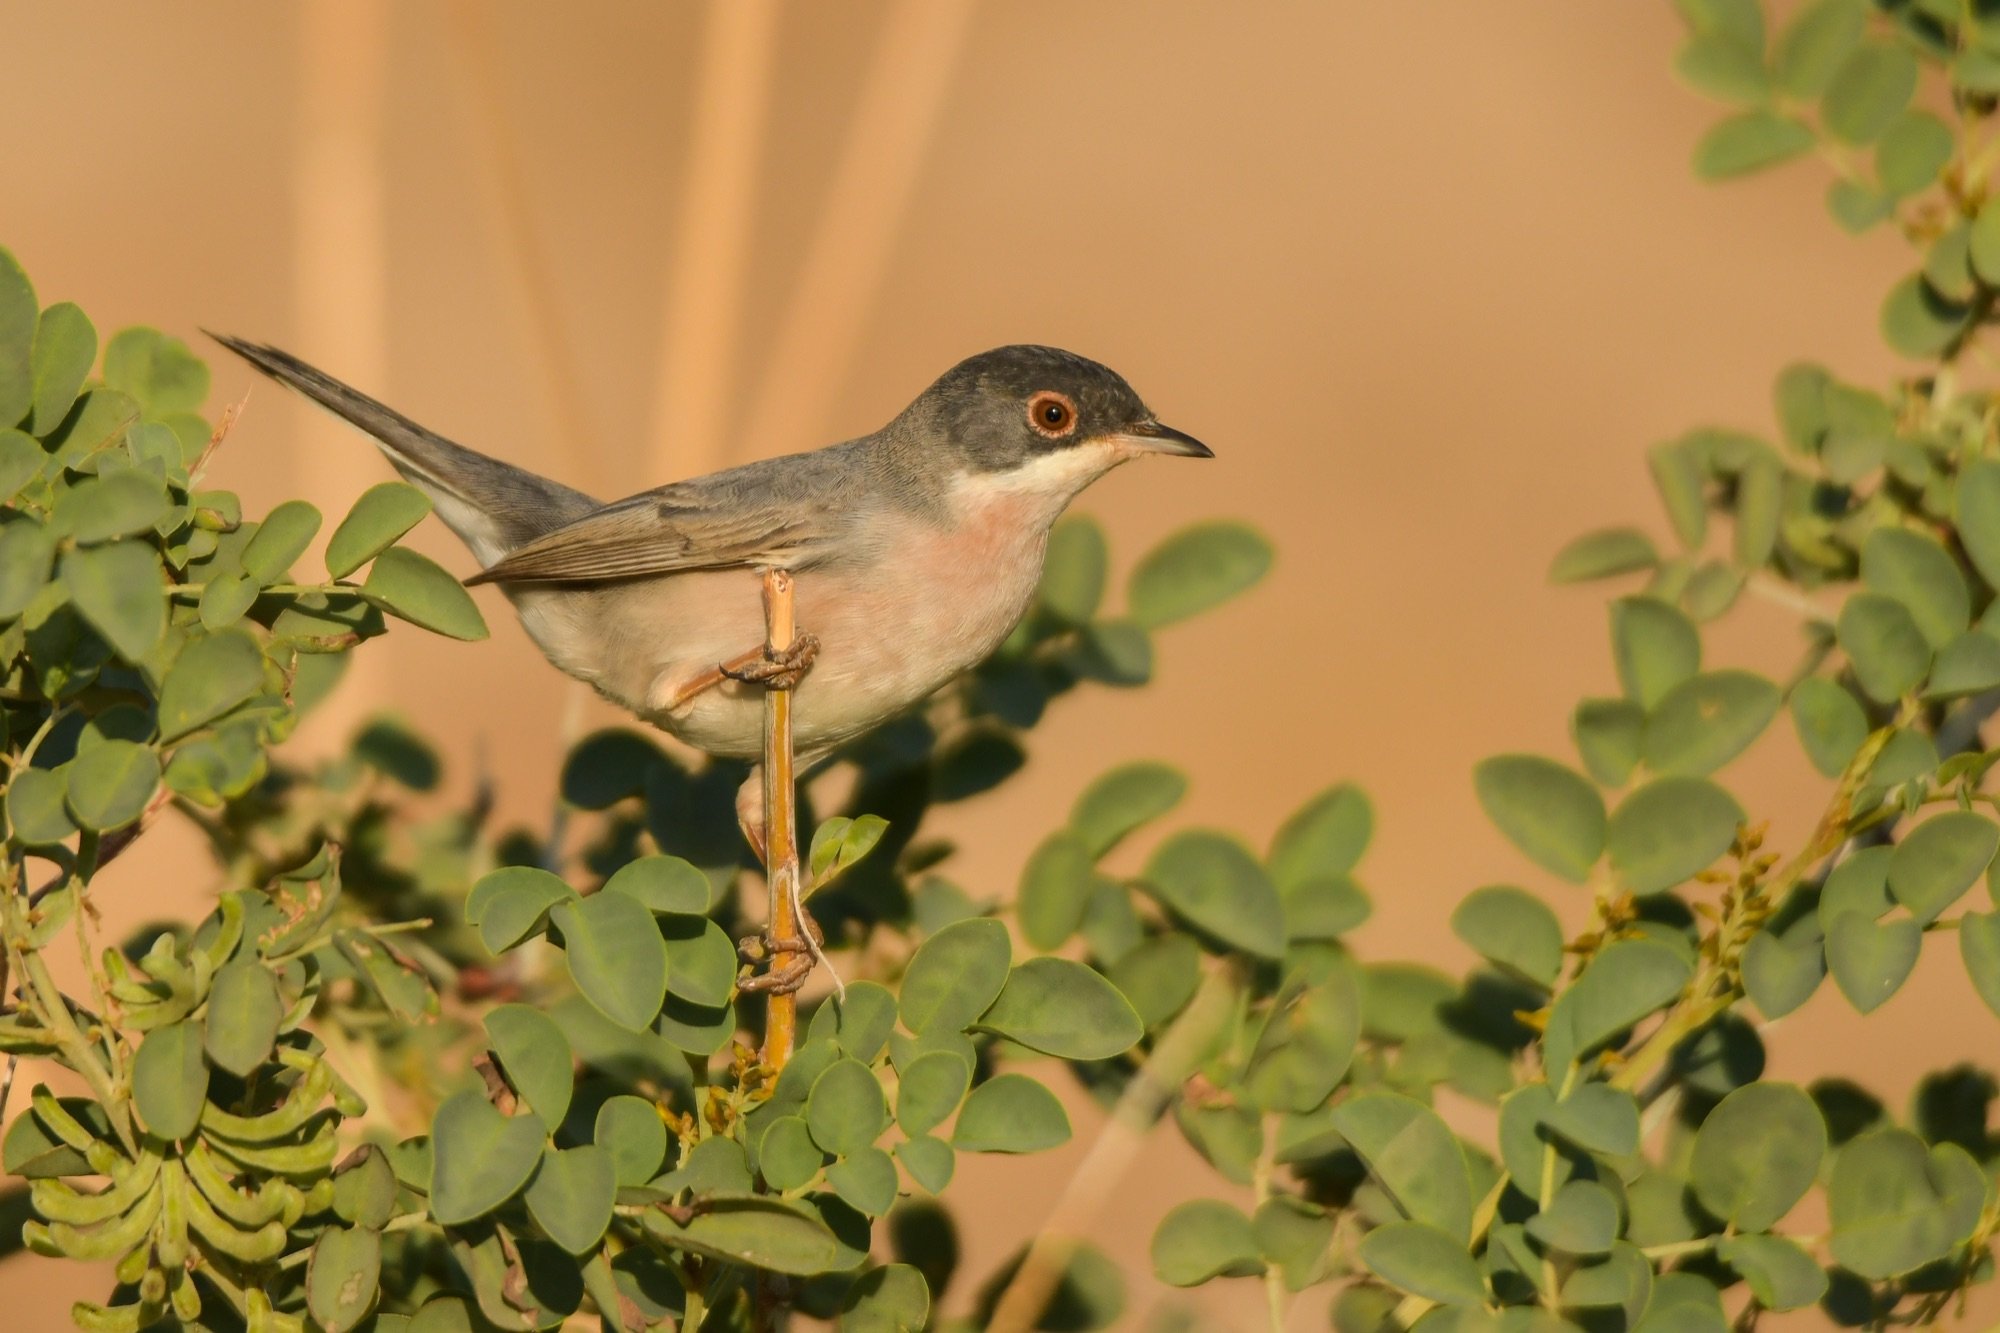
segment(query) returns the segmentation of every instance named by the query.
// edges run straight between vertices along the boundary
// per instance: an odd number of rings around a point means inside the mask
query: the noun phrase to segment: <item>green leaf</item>
[[[452,1095],[438,1108],[431,1129],[432,1163],[429,1193],[431,1215],[440,1225],[455,1226],[482,1216],[512,1198],[529,1180],[540,1164],[546,1129],[534,1115],[507,1117],[495,1108],[478,1091],[468,1090]]]
[[[1701,656],[1699,635],[1692,623],[1676,608],[1658,599],[1643,596],[1617,599],[1611,606],[1611,632],[1614,661],[1626,695],[1644,709],[1651,710],[1676,686],[1691,678],[1699,668]]]
[[[1324,1106],[1352,1064],[1362,1030],[1362,1001],[1354,974],[1340,970],[1318,983],[1280,996],[1265,1022],[1241,1074],[1239,1100],[1264,1110],[1305,1114]]]
[[[1741,969],[1747,995],[1767,1019],[1775,1019],[1795,1011],[1809,999],[1826,975],[1825,953],[1820,941],[1792,942],[1765,930],[1753,936],[1742,955]]]
[[[707,875],[679,856],[651,855],[637,858],[619,867],[604,884],[604,891],[620,893],[635,899],[651,912],[663,915],[676,914],[699,916],[705,913],[710,905],[711,891]]]
[[[524,1197],[528,1211],[542,1231],[563,1250],[574,1255],[584,1255],[594,1250],[611,1222],[618,1184],[614,1159],[608,1151],[593,1144],[566,1149],[544,1147],[539,1166],[528,1185]]]
[[[767,1185],[776,1190],[785,1191],[798,1189],[810,1183],[823,1167],[825,1153],[813,1141],[803,1117],[788,1114],[772,1121],[758,1144],[759,1167]]]
[[[1717,1244],[1717,1257],[1744,1277],[1760,1305],[1778,1313],[1816,1305],[1828,1288],[1827,1275],[1807,1251],[1787,1238],[1771,1235],[1746,1235],[1725,1238]]]
[[[178,411],[197,411],[208,394],[210,378],[208,369],[181,340],[151,328],[133,327],[121,330],[111,338],[104,350],[103,378],[107,386],[130,395],[142,404],[148,415],[156,417]]]
[[[1603,948],[1573,984],[1559,995],[1548,1019],[1545,1051],[1550,1068],[1562,1068],[1678,998],[1692,974],[1692,963],[1682,952],[1652,939],[1622,939]]]
[[[1694,1192],[1704,1208],[1737,1231],[1766,1232],[1783,1218],[1814,1183],[1828,1144],[1824,1119],[1810,1096],[1792,1084],[1771,1082],[1750,1084],[1728,1094],[1708,1113],[1695,1137],[1689,1171]]]
[[[1983,874],[2000,848],[2000,827],[1984,816],[1968,811],[1952,811],[1935,816],[1914,828],[1897,843],[1888,867],[1887,887],[1921,924],[1930,924]]]
[[[331,1178],[334,1213],[349,1223],[378,1231],[393,1215],[400,1185],[387,1152],[373,1145],[364,1145],[340,1164]]]
[[[137,820],[146,809],[159,783],[161,771],[157,753],[151,747],[124,740],[107,740],[78,754],[66,767],[66,791],[68,808],[79,827],[100,832],[121,828]]]
[[[1192,525],[1168,537],[1145,556],[1131,574],[1127,590],[1129,614],[1141,626],[1152,630],[1203,613],[1246,591],[1262,579],[1273,563],[1270,542],[1248,524],[1215,521]]]
[[[1560,1187],[1545,1209],[1526,1220],[1526,1231],[1542,1246],[1574,1255],[1601,1255],[1609,1252],[1619,1235],[1619,1203],[1605,1187],[1593,1181],[1572,1180]]]
[[[1839,777],[1868,736],[1868,720],[1859,702],[1839,683],[1822,677],[1809,677],[1794,687],[1789,708],[1802,746],[1815,768],[1826,777]]]
[[[1034,1050],[1072,1060],[1108,1059],[1125,1052],[1141,1039],[1144,1029],[1132,1006],[1109,980],[1090,968],[1064,958],[1032,958],[1013,969],[998,997],[973,1025],[977,1030],[993,1032]]]
[[[204,1023],[204,1047],[209,1061],[219,1069],[246,1079],[268,1059],[285,1017],[286,1007],[272,972],[255,960],[240,958],[223,966],[213,976]]]
[[[1695,35],[1682,49],[1674,62],[1676,70],[1694,89],[1727,102],[1754,103],[1764,100],[1769,94],[1769,83],[1760,51],[1743,45],[1720,34]]]
[[[18,772],[8,784],[5,803],[7,825],[14,840],[28,846],[49,845],[61,842],[77,831],[67,808],[67,771],[29,768]]]
[[[1107,543],[1101,526],[1089,516],[1073,515],[1060,520],[1050,532],[1037,597],[1042,606],[1063,623],[1078,627],[1089,623],[1099,609],[1107,576],[1108,556]]]
[[[1812,147],[1816,139],[1811,129],[1796,119],[1763,109],[1734,115],[1714,125],[1699,141],[1693,154],[1693,168],[1697,176],[1706,180],[1728,179],[1771,167],[1803,154]]]
[[[1358,1249],[1361,1260],[1379,1279],[1406,1293],[1450,1307],[1477,1309],[1483,1307],[1489,1297],[1479,1266],[1460,1242],[1436,1228],[1417,1221],[1399,1221],[1377,1227],[1362,1237]]]
[[[831,1271],[839,1261],[843,1247],[824,1221],[802,1204],[755,1196],[735,1197],[711,1196],[704,1201],[704,1209],[683,1225],[659,1209],[649,1209],[643,1218],[648,1231],[665,1245],[708,1257],[782,1273],[809,1276]]]
[[[1274,836],[1266,859],[1272,879],[1283,893],[1308,882],[1345,876],[1356,867],[1373,833],[1373,813],[1365,793],[1351,784],[1341,783],[1319,794],[1287,819]]]
[[[837,817],[826,821],[814,832],[809,857],[809,867],[815,888],[824,886],[864,859],[882,839],[888,828],[887,821],[878,816],[864,814],[855,818]]]
[[[924,1135],[944,1122],[958,1109],[970,1086],[972,1070],[964,1059],[950,1050],[932,1050],[921,1055],[900,1070],[895,1114],[898,1124],[907,1136]]]
[[[1280,958],[1285,946],[1285,924],[1281,899],[1263,866],[1238,842],[1224,834],[1191,829],[1174,835],[1152,853],[1142,877],[1142,886],[1165,906],[1199,929],[1240,950],[1264,958]]]
[[[827,1167],[826,1180],[841,1200],[868,1217],[881,1217],[894,1206],[898,1188],[898,1178],[893,1158],[880,1148],[867,1146]]]
[[[1861,565],[1863,581],[1871,591],[1892,597],[1903,604],[1932,648],[1941,647],[1966,631],[1970,621],[1970,595],[1955,560],[1935,540],[1906,529],[1883,527],[1870,534],[1862,549]]]
[[[162,571],[158,556],[149,543],[133,540],[68,551],[62,560],[62,578],[78,611],[126,661],[137,662],[146,657],[159,642],[166,628],[166,601],[162,591]]]
[[[1954,495],[1954,513],[1960,541],[1975,568],[1989,586],[2000,587],[2000,460],[1978,459],[1965,464],[1959,474]],[[1985,210],[1994,218],[1996,271],[2000,271],[2000,204]]]
[[[133,1101],[147,1130],[158,1138],[178,1142],[194,1132],[206,1103],[209,1074],[203,1055],[203,1035],[200,1026],[190,1020],[154,1029],[146,1035],[132,1064]]]
[[[599,1108],[594,1121],[592,1141],[611,1155],[616,1182],[621,1186],[642,1186],[654,1177],[665,1155],[667,1144],[666,1128],[659,1109],[649,1099],[631,1095],[618,1095],[607,1099]]]
[[[11,426],[27,415],[35,401],[33,351],[38,319],[38,306],[35,293],[24,271],[10,252],[0,247],[0,423]]]
[[[1744,467],[1738,481],[1736,499],[1736,524],[1732,549],[1737,564],[1746,570],[1760,569],[1772,559],[1783,520],[1786,471],[1772,457],[1761,457]]]
[[[974,1089],[960,1110],[951,1142],[958,1151],[1014,1153],[1029,1153],[1059,1146],[1071,1138],[1071,1126],[1062,1105],[1046,1087],[1027,1075],[1009,1073],[996,1076]]]
[[[171,506],[164,484],[157,478],[136,468],[81,479],[57,495],[51,513],[51,522],[56,531],[86,546],[151,531],[167,514]]]
[[[1836,1262],[1865,1278],[1880,1280],[1903,1275],[1943,1258],[1976,1227],[1988,1191],[1985,1176],[1960,1147],[1950,1144],[1927,1149],[1922,1140],[1906,1130],[1891,1128],[1865,1133],[1844,1145],[1835,1156],[1827,1190],[1831,1229],[1828,1245]]]
[[[1131,1004],[1149,1031],[1177,1013],[1194,994],[1202,978],[1200,947],[1193,938],[1180,932],[1148,938],[1128,949],[1110,964],[1106,975]]]
[[[1473,1209],[1471,1187],[1460,1145],[1439,1116],[1422,1103],[1396,1092],[1369,1090],[1343,1100],[1332,1112],[1333,1127],[1360,1156],[1400,1210],[1409,1218],[1434,1226],[1462,1245],[1470,1242]]]
[[[1541,1124],[1558,1136],[1589,1151],[1612,1156],[1629,1156],[1639,1150],[1641,1126],[1638,1104],[1632,1094],[1603,1083],[1582,1082],[1543,1115]]]
[[[562,932],[568,969],[579,990],[602,1014],[630,1032],[646,1031],[659,1013],[666,994],[668,960],[665,945],[652,916],[636,899],[621,893],[600,892],[589,897],[555,904],[549,911],[550,924]]]
[[[1734,669],[1700,673],[1671,688],[1660,700],[1645,724],[1643,750],[1646,765],[1657,773],[1700,776],[1717,770],[1746,749],[1763,731],[1777,712],[1781,696],[1777,685],[1753,673]]]
[[[1130,833],[1173,809],[1187,792],[1187,778],[1177,770],[1161,763],[1141,761],[1119,766],[1105,773],[1080,795],[1070,811],[1069,827],[1080,837],[1093,858],[1103,856]]]
[[[1858,46],[1865,30],[1867,8],[1865,0],[1816,0],[1798,11],[1776,43],[1773,65],[1777,85],[1789,96],[1800,100],[1819,97],[1849,54]]]
[[[923,1273],[911,1265],[898,1263],[871,1269],[855,1282],[844,1301],[837,1327],[844,1333],[920,1333],[929,1326],[930,1295]]]
[[[1574,883],[1583,883],[1605,847],[1606,819],[1603,800],[1589,782],[1569,768],[1537,755],[1504,755],[1483,760],[1474,771],[1475,790],[1486,815],[1514,845],[1538,865]]]
[[[1955,143],[1952,131],[1941,121],[1927,112],[1910,109],[1890,122],[1876,145],[1876,165],[1877,177],[1884,191],[1897,199],[1914,195],[1934,185],[1953,155]]]
[[[1017,898],[1017,916],[1030,946],[1045,951],[1061,947],[1079,928],[1087,902],[1096,882],[1092,850],[1082,837],[1066,828],[1049,835],[1031,854],[1023,871]]]
[[[850,1057],[841,1057],[828,1066],[813,1083],[806,1104],[806,1121],[815,1141],[827,1151],[839,1155],[851,1154],[871,1145],[889,1124],[889,1110],[878,1080],[867,1065]]]
[[[1696,453],[1679,440],[1654,446],[1648,453],[1648,463],[1656,487],[1682,545],[1690,549],[1699,548],[1706,532],[1707,508],[1704,477]]]
[[[327,574],[336,579],[344,578],[386,550],[431,512],[431,502],[423,492],[400,481],[381,482],[363,493],[330,537],[326,551]]]
[[[1606,843],[1612,863],[1634,893],[1647,894],[1668,890],[1707,868],[1728,851],[1745,816],[1732,796],[1705,778],[1669,776],[1653,780],[1626,796],[1608,822]]]
[[[899,1004],[903,1026],[920,1036],[932,1031],[953,1032],[962,1030],[992,1005],[1009,979],[1011,945],[1005,925],[989,918],[972,918],[943,928],[920,946],[905,972]]]
[[[218,573],[212,576],[203,590],[198,605],[199,617],[203,627],[211,632],[225,628],[239,621],[253,606],[261,591],[256,581],[244,573]]]
[[[1965,329],[1968,317],[1968,307],[1948,300],[1925,282],[1920,272],[1910,274],[1890,290],[1881,308],[1880,331],[1892,350],[1908,358],[1926,360],[1937,356],[1953,343]]]
[[[1837,985],[1857,1011],[1865,1014],[1880,1006],[1902,986],[1917,962],[1922,940],[1922,927],[1914,920],[1900,919],[1876,923],[1860,912],[1837,913],[1827,924],[1826,951],[1827,965]]]
[[[488,873],[477,882],[467,896],[464,912],[468,923],[478,928],[486,948],[497,956],[545,928],[549,908],[578,897],[562,879],[539,867],[509,866]]]
[[[1996,1015],[2000,1015],[2000,913],[1967,912],[1960,919],[1960,940],[1962,959],[1969,978],[1983,1001]]]
[[[0,528],[0,618],[10,620],[22,612],[48,582],[48,571],[56,559],[56,536],[33,518],[17,518]]]
[[[10,501],[16,498],[27,483],[35,477],[47,460],[47,456],[37,440],[17,429],[0,429],[0,501]],[[39,526],[32,522],[17,522],[10,526],[32,530]]]
[[[1552,561],[1548,577],[1552,583],[1567,584],[1605,578],[1655,567],[1659,558],[1652,540],[1637,529],[1615,528],[1588,533],[1565,546]]]
[[[1960,224],[1946,231],[1933,242],[1926,253],[1922,274],[1925,282],[1947,300],[1956,303],[1969,303],[1977,292],[1977,279],[1970,260],[1970,225]]]
[[[390,614],[443,635],[466,641],[479,641],[488,637],[488,630],[473,600],[456,579],[429,559],[403,547],[390,547],[377,555],[362,586],[368,600]]]
[[[356,1227],[330,1227],[321,1232],[311,1252],[306,1285],[307,1308],[323,1333],[346,1333],[360,1326],[374,1307],[379,1291],[382,1240],[379,1231]]]
[[[71,302],[60,302],[42,311],[37,322],[32,353],[32,410],[25,427],[31,435],[44,436],[52,432],[72,408],[96,358],[97,338],[93,325],[80,308]]]
[[[483,1021],[492,1050],[508,1080],[552,1134],[561,1124],[569,1109],[574,1083],[571,1049],[560,1027],[541,1010],[525,1004],[504,1004],[487,1013]]]
[[[1948,699],[1980,693],[2000,686],[2000,639],[1983,631],[1972,630],[1943,645],[1937,654],[1924,693],[1927,699]]]
[[[1552,987],[1562,969],[1565,938],[1555,913],[1539,899],[1524,890],[1510,886],[1488,886],[1468,894],[1450,918],[1453,932],[1483,957],[1547,989]]]
[[[244,629],[230,629],[192,640],[178,656],[166,676],[159,697],[158,716],[162,742],[171,742],[218,718],[258,693],[263,688],[265,660],[256,640]]]
[[[437,1017],[438,999],[425,973],[386,940],[377,938],[360,929],[347,928],[334,931],[334,942],[340,953],[365,979],[376,995],[397,1019],[407,1024],[427,1023]]]
[[[733,999],[739,958],[736,945],[717,922],[703,918],[680,916],[663,921],[660,928],[665,940],[668,963],[668,989],[673,995],[702,1008],[722,1008]]]
[[[1821,117],[1827,132],[1848,144],[1863,144],[1874,141],[1908,104],[1917,84],[1918,68],[1915,58],[1900,45],[1870,41],[1855,49],[1835,70],[1821,98]]]
[[[1263,1272],[1264,1265],[1250,1219],[1233,1206],[1219,1200],[1199,1199],[1178,1205],[1163,1218],[1151,1241],[1151,1257],[1155,1274],[1163,1282],[1175,1287],[1193,1287],[1220,1276],[1247,1276]]]
[[[309,545],[322,523],[322,516],[316,507],[304,501],[293,500],[282,503],[271,511],[242,550],[239,558],[242,569],[261,585],[268,585],[284,578],[293,564]]]
[[[1572,717],[1571,729],[1579,754],[1589,775],[1602,786],[1624,786],[1639,761],[1645,726],[1645,711],[1629,699],[1598,699],[1581,700]]]
[[[939,1194],[948,1186],[955,1172],[955,1150],[947,1143],[931,1135],[918,1135],[895,1145],[895,1156],[918,1185],[931,1194]]]

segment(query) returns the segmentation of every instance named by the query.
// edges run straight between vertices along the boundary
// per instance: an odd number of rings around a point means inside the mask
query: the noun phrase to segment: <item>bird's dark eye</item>
[[[1051,438],[1060,438],[1072,433],[1076,424],[1076,410],[1072,401],[1065,395],[1051,390],[1036,393],[1029,401],[1028,414],[1030,425],[1040,433]]]

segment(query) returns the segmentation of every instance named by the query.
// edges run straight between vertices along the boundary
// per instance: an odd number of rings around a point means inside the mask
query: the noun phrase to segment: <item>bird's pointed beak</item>
[[[1129,427],[1119,437],[1140,451],[1167,455],[1202,458],[1214,457],[1213,450],[1194,437],[1154,420],[1149,420]]]

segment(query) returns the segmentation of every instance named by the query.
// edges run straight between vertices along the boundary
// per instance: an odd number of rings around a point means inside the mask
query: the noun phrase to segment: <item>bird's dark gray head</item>
[[[904,415],[934,428],[971,471],[1004,472],[1061,452],[1083,448],[1105,451],[1105,468],[1142,451],[1208,458],[1213,453],[1196,439],[1161,424],[1123,377],[1099,363],[1057,348],[1013,344],[967,358],[938,378]]]

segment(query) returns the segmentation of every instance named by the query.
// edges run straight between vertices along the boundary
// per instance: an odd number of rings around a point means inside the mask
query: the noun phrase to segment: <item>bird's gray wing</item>
[[[812,506],[750,501],[698,480],[669,486],[609,505],[524,544],[473,577],[466,583],[598,581],[711,569],[771,566],[795,569],[809,563],[830,537],[824,524],[811,520]]]

